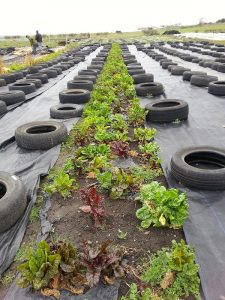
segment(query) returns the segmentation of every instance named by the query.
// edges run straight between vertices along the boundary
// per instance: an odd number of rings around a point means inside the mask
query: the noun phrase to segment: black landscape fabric
[[[130,46],[131,53],[136,55],[137,59],[143,66],[146,72],[154,74],[155,81],[163,84],[165,89],[165,94],[157,98],[179,99],[184,100],[189,103],[189,117],[187,121],[176,124],[147,124],[147,126],[157,128],[156,140],[161,148],[162,167],[168,183],[170,187],[174,187],[186,192],[188,197],[190,209],[188,218],[184,225],[185,236],[188,243],[196,248],[196,258],[197,262],[200,266],[200,274],[202,287],[205,299],[212,300],[225,299],[225,195],[225,191],[205,191],[194,189],[189,189],[177,183],[171,175],[170,170],[170,162],[171,158],[175,152],[185,147],[202,146],[216,147],[221,149],[225,149],[225,97],[220,97],[209,94],[206,88],[201,88],[193,86],[188,82],[182,80],[182,76],[172,76],[169,71],[161,68],[160,64],[142,52],[137,51],[135,46]],[[215,75],[215,71],[210,72],[210,69],[203,68],[193,63],[187,63],[182,60],[182,63],[193,70],[207,71],[209,75]],[[144,106],[156,98],[141,98],[141,104]],[[219,79],[223,79],[224,75],[220,73],[216,72]],[[181,64],[181,60],[175,59]]]
[[[21,125],[29,122],[41,120],[50,120],[50,107],[59,103],[59,92],[66,88],[67,81],[72,80],[79,70],[85,68],[90,62],[93,57],[99,52],[99,48],[88,56],[87,55],[86,61],[80,63],[69,73],[52,87],[33,99],[32,101],[27,102],[6,114],[5,116],[0,119],[0,171],[5,171],[20,177],[24,183],[26,188],[28,200],[28,206],[22,218],[10,229],[6,232],[0,235],[0,275],[7,269],[12,262],[15,255],[19,247],[25,232],[29,214],[36,199],[36,192],[39,185],[40,177],[48,173],[49,169],[54,165],[58,157],[60,150],[60,145],[46,151],[41,151],[37,150],[33,151],[23,149],[18,147],[15,141],[14,134],[16,128]],[[78,118],[74,119],[66,120],[64,122],[68,129],[69,130],[78,120]]]

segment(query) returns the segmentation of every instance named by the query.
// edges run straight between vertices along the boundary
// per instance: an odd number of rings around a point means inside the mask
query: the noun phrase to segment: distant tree
[[[122,31],[118,30],[114,33],[122,33]]]
[[[218,20],[217,19],[216,23],[225,23],[225,18],[223,18]]]
[[[151,28],[147,28],[142,31],[145,35],[151,36],[154,35],[159,35],[159,32],[156,30]]]
[[[181,32],[177,30],[167,30],[162,34],[165,35],[169,35],[180,34]]]

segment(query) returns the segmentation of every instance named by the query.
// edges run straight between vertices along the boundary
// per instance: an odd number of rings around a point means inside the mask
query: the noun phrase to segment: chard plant
[[[141,220],[141,227],[148,228],[152,225],[155,227],[160,227],[164,226],[174,228],[180,228],[188,216],[188,204],[186,194],[180,192],[176,189],[167,189],[163,186],[162,186],[157,182],[155,181],[151,183],[142,186],[140,190],[140,200],[142,204],[142,207],[136,211],[136,217]]]
[[[114,284],[116,279],[124,276],[124,270],[122,266],[122,256],[119,250],[111,245],[111,241],[108,241],[97,247],[93,247],[90,243],[86,242],[83,243],[83,249],[81,255],[81,263],[87,268],[86,277],[89,286],[91,287],[95,285],[99,282],[101,278],[106,283],[110,284]]]
[[[70,178],[69,174],[65,173],[65,171],[63,170],[58,170],[54,175],[53,173],[53,178],[50,177],[52,181],[52,183],[48,184],[45,185],[44,190],[46,192],[51,195],[51,194],[58,193],[65,199],[71,196],[71,191],[73,191],[77,190],[78,186],[78,185],[75,178]]]
[[[37,250],[30,256],[26,262],[18,266],[18,270],[22,276],[17,280],[17,285],[21,287],[21,288],[25,288],[31,285],[35,291],[48,286],[50,282],[58,272],[59,265],[61,261],[61,257],[59,254],[51,252],[49,244],[45,241],[41,241],[38,245]]]
[[[80,191],[81,197],[85,204],[85,206],[80,207],[81,210],[86,213],[89,213],[94,221],[96,227],[100,227],[102,223],[102,219],[107,216],[104,204],[104,200],[97,192],[97,190],[95,186],[94,186],[87,189],[81,189]]]
[[[134,140],[141,142],[143,144],[144,144],[153,140],[156,134],[156,129],[152,128],[147,128],[139,127],[134,129]]]

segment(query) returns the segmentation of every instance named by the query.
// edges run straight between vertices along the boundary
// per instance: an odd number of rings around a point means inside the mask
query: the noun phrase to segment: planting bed
[[[189,216],[184,225],[185,236],[189,244],[195,245],[196,249],[196,259],[200,266],[200,271],[201,283],[205,299],[219,299],[221,295],[224,295],[224,245],[225,241],[224,234],[224,177],[222,173],[224,170],[223,164],[224,152],[224,132],[223,128],[224,120],[223,112],[224,108],[224,98],[223,93],[217,96],[210,93],[210,88],[193,86],[189,81],[183,80],[183,75],[177,76],[171,75],[169,71],[163,68],[164,61],[155,59],[158,57],[151,51],[147,51],[143,46],[140,53],[133,45],[129,47],[131,52],[144,67],[146,71],[154,73],[154,80],[162,83],[164,87],[164,94],[159,97],[162,101],[173,99],[180,99],[186,101],[189,106],[189,115],[186,121],[177,120],[172,124],[147,123],[150,128],[153,124],[157,130],[156,142],[158,142],[161,149],[162,166],[169,186],[178,188],[187,192],[190,208]],[[195,71],[206,71],[202,66],[198,66],[193,62],[183,61],[179,58],[172,56],[165,55],[162,59],[166,56],[176,62]],[[141,97],[141,103],[144,106],[153,103],[152,99],[149,94],[147,97]],[[223,74],[216,71],[212,71],[207,68],[207,73],[211,75],[216,75],[221,79],[225,78]],[[185,155],[185,151],[190,151],[191,155]],[[219,81],[219,85],[223,88],[224,83]],[[195,177],[195,171],[199,174]],[[220,166],[217,165],[220,160]],[[181,168],[184,163],[184,169]],[[160,52],[156,50],[157,54]]]
[[[128,73],[135,75],[139,74],[148,87],[154,85],[153,76],[147,76],[152,80],[147,83],[143,75],[146,71],[132,67],[136,60],[130,56],[127,46],[105,45],[93,62],[96,69],[81,70],[78,74],[82,76],[98,77],[90,97],[85,97],[91,93],[78,86],[69,90],[60,91],[59,98],[62,103],[86,103],[81,119],[73,127],[54,168],[42,184],[39,196],[48,202],[45,213],[41,219],[42,231],[40,235],[38,221],[29,225],[24,240],[27,242],[39,232],[38,241],[47,237],[47,243],[41,242],[35,255],[22,255],[20,262],[25,258],[25,263],[18,267],[21,277],[17,283],[22,289],[14,285],[7,291],[5,299],[29,299],[34,295],[35,299],[43,299],[41,293],[51,300],[54,295],[57,299],[86,299],[85,295],[77,298],[71,294],[82,294],[91,289],[94,284],[98,286],[100,295],[105,288],[98,281],[110,286],[104,297],[88,295],[87,299],[97,300],[136,299],[160,300],[199,299],[199,287],[198,268],[194,261],[194,251],[180,241],[184,238],[182,226],[188,215],[188,205],[186,195],[176,190],[168,190],[160,165],[159,148],[155,141],[156,129],[144,127],[147,111],[141,107],[135,91],[132,78]],[[103,67],[94,63],[99,61],[105,63]],[[72,293],[66,296],[61,290],[66,290]],[[156,252],[167,246],[167,251]],[[164,87],[159,85],[161,95]],[[121,283],[117,292],[118,279]],[[77,248],[76,255],[73,247]],[[15,263],[11,269],[15,270]],[[82,78],[76,78],[78,82]],[[157,252],[156,256],[151,255]]]

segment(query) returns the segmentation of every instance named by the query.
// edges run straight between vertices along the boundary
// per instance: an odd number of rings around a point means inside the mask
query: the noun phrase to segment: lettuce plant
[[[61,261],[61,257],[59,254],[51,252],[49,244],[45,241],[41,241],[38,245],[37,250],[30,256],[26,262],[18,266],[17,270],[21,273],[21,277],[17,281],[17,283],[20,287],[25,288],[31,285],[35,290],[39,290],[44,287],[48,286],[50,282],[58,272],[59,265]]]
[[[140,199],[142,203],[142,207],[136,211],[137,218],[141,220],[141,227],[148,228],[152,225],[155,227],[167,226],[173,228],[179,228],[182,226],[188,215],[188,207],[187,198],[185,194],[180,192],[176,189],[167,189],[163,186],[161,186],[158,182],[154,181],[154,182],[142,186],[140,190]]]

